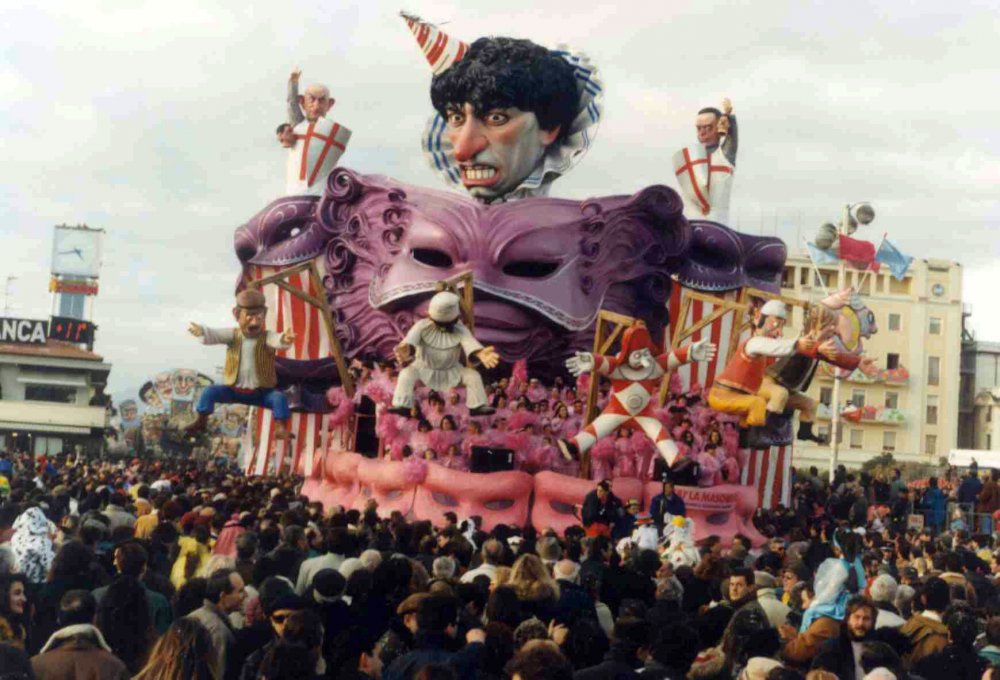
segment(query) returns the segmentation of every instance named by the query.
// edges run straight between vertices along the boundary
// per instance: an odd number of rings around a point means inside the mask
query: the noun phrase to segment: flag
[[[883,239],[882,243],[879,248],[875,256],[876,261],[887,265],[895,279],[902,280],[905,276],[910,264],[914,258],[900,251],[897,246],[887,239]]]
[[[837,256],[833,253],[827,250],[824,250],[812,243],[807,242],[806,245],[811,258],[816,265],[836,265],[839,261]]]
[[[849,262],[855,267],[859,269],[870,269],[877,272],[879,267],[875,259],[875,246],[870,242],[854,239],[844,235],[839,235],[839,255],[842,260]]]

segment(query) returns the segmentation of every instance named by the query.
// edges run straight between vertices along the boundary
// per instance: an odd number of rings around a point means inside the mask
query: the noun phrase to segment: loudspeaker
[[[507,471],[514,469],[514,450],[506,448],[479,446],[475,446],[471,448],[470,471],[476,473]]]

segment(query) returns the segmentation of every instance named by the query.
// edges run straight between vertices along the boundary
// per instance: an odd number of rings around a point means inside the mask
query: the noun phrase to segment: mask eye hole
[[[515,260],[504,265],[502,270],[504,274],[512,277],[540,279],[549,276],[555,272],[559,266],[559,262],[552,261]]]
[[[449,268],[453,266],[453,259],[446,253],[439,250],[427,248],[412,248],[411,255],[416,261],[431,267],[440,268]]]

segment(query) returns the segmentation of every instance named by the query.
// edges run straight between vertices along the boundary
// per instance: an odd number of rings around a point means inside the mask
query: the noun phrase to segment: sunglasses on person
[[[274,623],[279,624],[283,624],[289,618],[290,614],[272,614],[270,618]]]

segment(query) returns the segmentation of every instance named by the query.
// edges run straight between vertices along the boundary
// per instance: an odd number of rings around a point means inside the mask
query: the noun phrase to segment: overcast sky
[[[100,326],[96,350],[113,363],[111,392],[132,391],[153,372],[182,364],[211,373],[223,360],[216,348],[203,348],[185,333],[186,320],[226,324],[239,267],[231,243],[234,229],[283,191],[285,160],[272,132],[284,116],[285,83],[290,68],[301,65],[304,81],[327,82],[338,102],[331,115],[355,131],[342,163],[363,172],[381,172],[411,183],[439,186],[420,153],[419,137],[429,112],[429,69],[394,5],[376,1],[243,3],[196,0],[104,2],[5,2],[0,10],[0,210],[0,277],[13,276],[10,316],[42,318],[51,311],[47,283],[53,224],[82,222],[108,230],[95,320]],[[1000,92],[1000,60],[996,59],[1000,17],[994,2],[750,2],[674,1],[633,14],[620,3],[462,0],[405,5],[467,42],[486,34],[525,37],[551,47],[563,42],[585,51],[601,70],[606,87],[605,118],[594,147],[578,167],[555,184],[553,195],[574,198],[636,191],[649,184],[674,184],[670,155],[693,138],[694,112],[729,95],[740,119],[740,150],[730,213],[742,232],[777,234],[792,244],[839,216],[843,203],[870,200],[877,220],[857,235],[877,242],[884,231],[911,255],[959,260],[965,268],[965,299],[974,305],[973,324],[980,338],[1000,340],[1000,316],[993,309],[1000,272]]]

